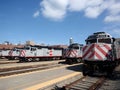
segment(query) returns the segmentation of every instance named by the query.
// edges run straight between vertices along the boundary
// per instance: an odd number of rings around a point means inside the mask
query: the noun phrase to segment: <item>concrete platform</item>
[[[1,77],[0,80],[0,89],[3,90],[36,90],[41,88],[41,89],[51,85],[54,84],[55,84],[62,81],[63,80],[74,77],[79,74],[82,75],[80,71],[81,71],[81,64],[78,64],[74,65],[67,65],[60,67],[58,67],[46,70],[32,72],[21,74],[4,77]]]

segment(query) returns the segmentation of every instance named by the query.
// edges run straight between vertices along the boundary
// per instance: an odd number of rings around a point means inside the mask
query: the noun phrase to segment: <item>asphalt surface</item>
[[[78,64],[74,65],[67,65],[60,67],[50,69],[46,70],[32,72],[21,74],[4,77],[1,77],[0,80],[0,90],[26,90],[24,89],[32,86],[33,86],[37,84],[43,83],[56,78],[63,77],[63,76],[71,74],[75,72],[80,72],[81,70],[81,64]]]

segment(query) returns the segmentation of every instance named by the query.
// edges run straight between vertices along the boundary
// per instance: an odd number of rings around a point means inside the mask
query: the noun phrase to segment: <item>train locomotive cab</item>
[[[20,57],[20,62],[24,62],[23,61],[27,62],[34,61],[33,57],[36,56],[36,52],[37,48],[33,46],[25,46],[21,51],[20,49],[19,59]],[[36,59],[36,61],[37,61],[37,60]]]
[[[7,59],[12,60],[20,59],[19,58],[19,53],[22,48],[15,48],[17,47],[13,48],[14,49],[10,50],[8,54],[9,54],[9,58]]]
[[[83,68],[83,75],[92,74],[97,73],[95,72],[99,73],[103,73],[103,72],[107,74],[107,75],[111,73],[112,73],[113,70],[115,66],[115,59],[113,50],[114,44],[115,39],[109,34],[104,32],[96,32],[98,33],[93,33],[93,35],[88,36],[88,38],[86,40],[86,44],[83,48],[83,59],[84,63]]]
[[[82,58],[82,49],[83,45],[82,44],[74,43],[70,45],[69,45],[68,49],[66,51],[66,63],[70,64],[75,63],[81,62]]]

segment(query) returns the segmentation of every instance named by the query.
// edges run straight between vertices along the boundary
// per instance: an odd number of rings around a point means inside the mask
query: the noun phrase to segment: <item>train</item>
[[[33,45],[27,45],[23,47],[20,48],[16,47],[12,49],[6,50],[8,49],[4,50],[2,50],[1,49],[0,54],[2,58],[3,56],[8,59],[10,60],[19,59],[20,62],[24,62],[39,61],[50,60],[65,59],[65,60],[67,64],[71,64],[81,62],[82,58],[82,50],[83,44],[75,43],[73,43],[69,45],[68,48],[58,47],[53,46],[49,46]]]
[[[27,61],[27,62],[34,61],[50,60],[54,60],[65,59],[65,62],[68,64],[78,63],[82,61],[82,50],[83,44],[73,43],[71,44],[70,44],[68,48],[62,48],[47,46],[41,46],[37,45],[33,46],[25,46],[24,49],[20,50],[20,54],[19,56],[20,62]]]
[[[110,75],[111,75],[114,69],[120,62],[120,38],[115,38],[113,37],[109,34],[105,32],[97,32],[90,35],[89,35],[85,41],[86,41],[86,46],[85,44],[82,51],[83,55],[82,57],[83,61],[83,75],[90,75],[99,74],[103,74],[103,73],[109,76]]]
[[[63,48],[59,48],[50,46],[45,46],[36,45],[32,46],[25,46],[24,49],[20,50],[20,52],[19,56],[20,62],[26,61],[24,62],[28,61],[26,62],[34,61],[49,60],[55,59],[53,60],[62,59],[63,58],[64,50]]]
[[[82,60],[82,52],[83,44],[75,43],[71,43],[73,44],[70,44],[66,51],[66,56],[65,54],[66,62],[66,63],[71,64],[76,63],[80,63]]]

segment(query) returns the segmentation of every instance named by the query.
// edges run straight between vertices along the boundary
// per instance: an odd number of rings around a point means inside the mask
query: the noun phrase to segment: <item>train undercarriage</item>
[[[97,75],[95,74],[99,75],[103,74],[109,76],[111,76],[113,72],[113,71],[118,64],[120,62],[116,61],[89,61],[85,60],[83,66],[83,74],[84,76],[89,75]]]
[[[79,63],[82,62],[82,58],[66,58],[66,63],[69,64]]]
[[[55,56],[57,57],[19,57],[20,61],[19,59],[19,62],[33,62],[36,61],[34,62],[39,61],[43,61],[56,60],[61,60],[63,58],[59,56],[60,57]]]

